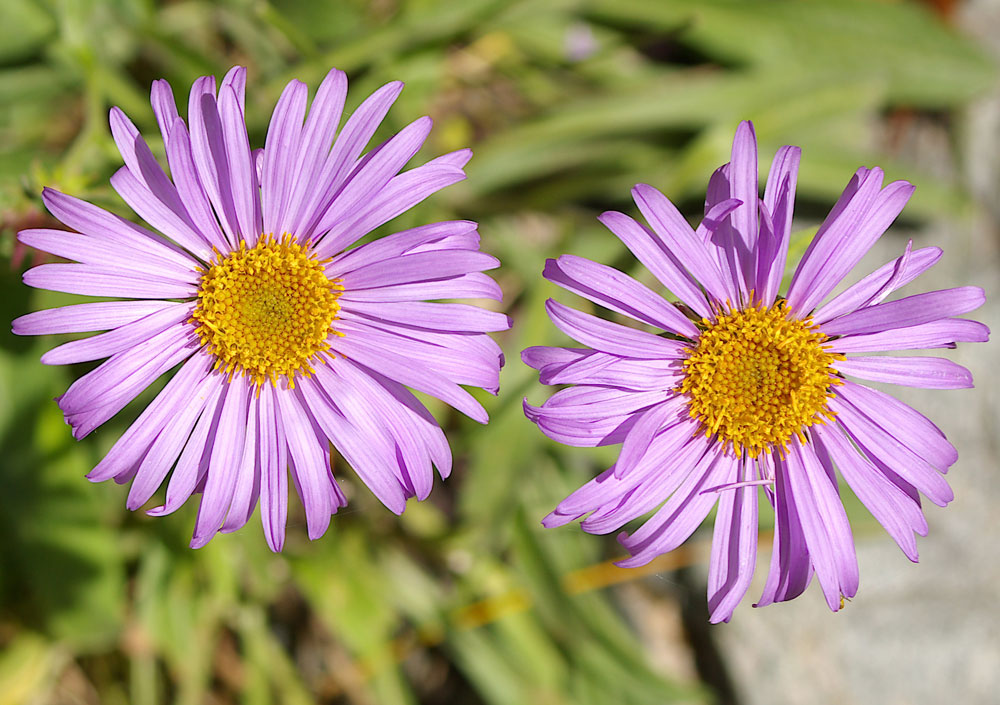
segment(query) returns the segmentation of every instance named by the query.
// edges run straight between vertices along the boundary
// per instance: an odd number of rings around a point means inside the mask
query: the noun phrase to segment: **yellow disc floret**
[[[259,386],[268,380],[275,385],[280,377],[285,376],[289,387],[294,387],[294,375],[299,372],[308,376],[313,370],[312,364],[330,347],[327,341],[340,308],[337,300],[343,289],[336,280],[329,279],[323,270],[327,261],[318,260],[286,233],[280,240],[268,235],[262,236],[251,249],[242,241],[239,248],[225,255],[217,252],[215,260],[202,275],[196,307],[191,320],[208,352],[217,357],[216,368],[230,375],[241,372]]]
[[[735,453],[745,452],[752,458],[771,448],[784,450],[793,435],[804,441],[804,428],[834,416],[826,407],[827,399],[833,396],[831,387],[842,383],[830,365],[845,356],[825,350],[822,344],[828,339],[809,319],[797,320],[789,317],[784,300],[769,308],[752,306],[720,315],[713,321],[703,320],[704,330],[685,361],[681,391],[689,395],[689,416],[699,419],[707,436],[717,433],[721,442],[730,444]]]

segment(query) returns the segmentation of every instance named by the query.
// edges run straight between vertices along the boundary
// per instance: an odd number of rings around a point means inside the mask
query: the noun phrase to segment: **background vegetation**
[[[49,224],[38,194],[47,184],[131,216],[106,182],[120,162],[107,128],[107,108],[120,105],[162,154],[147,94],[152,79],[166,77],[180,98],[199,74],[222,74],[236,62],[249,66],[247,117],[252,143],[260,146],[279,90],[293,76],[315,86],[331,66],[349,72],[351,107],[386,80],[401,79],[408,85],[387,120],[386,132],[428,113],[437,125],[420,159],[472,145],[469,179],[399,219],[387,231],[453,216],[480,220],[484,247],[505,263],[498,275],[517,325],[503,340],[508,362],[499,398],[486,400],[493,422],[482,428],[437,405],[458,459],[453,477],[397,520],[343,467],[352,502],[323,539],[310,543],[296,502],[283,555],[268,552],[257,520],[195,552],[187,547],[196,505],[158,520],[124,510],[124,488],[82,479],[132,418],[118,418],[82,443],[74,443],[53,400],[84,369],[43,367],[37,357],[58,341],[0,337],[0,703],[488,703],[492,705],[710,702],[720,697],[700,584],[685,567],[705,557],[698,544],[664,558],[645,572],[613,569],[618,544],[570,528],[542,531],[538,521],[564,495],[611,461],[617,449],[579,452],[551,444],[521,415],[521,398],[544,398],[516,352],[527,345],[558,342],[541,304],[556,291],[539,278],[544,258],[567,251],[634,269],[624,250],[594,219],[608,207],[633,212],[628,189],[640,180],[656,185],[696,216],[710,171],[726,160],[733,128],[743,118],[754,119],[764,156],[786,142],[804,147],[798,225],[813,226],[859,165],[876,163],[919,186],[905,217],[915,221],[972,207],[953,169],[915,165],[897,137],[913,119],[949,123],[957,109],[993,83],[996,67],[926,4],[853,0],[743,2],[736,0],[341,0],[326,3],[307,0],[4,0],[0,7],[0,296],[5,320],[73,298],[22,287],[19,273],[41,256],[14,244],[16,230]]]

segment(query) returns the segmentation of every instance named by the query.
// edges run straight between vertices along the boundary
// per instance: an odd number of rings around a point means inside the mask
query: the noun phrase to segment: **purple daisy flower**
[[[484,409],[460,384],[497,392],[502,353],[486,333],[509,328],[507,316],[468,305],[428,301],[457,298],[501,298],[499,287],[483,273],[499,263],[481,251],[475,222],[434,222],[348,249],[357,240],[444,187],[462,180],[471,152],[463,149],[400,173],[432,129],[429,117],[420,118],[373,150],[362,153],[403,86],[390,82],[366,99],[338,131],[347,89],[346,74],[333,69],[321,84],[307,113],[308,86],[290,81],[276,104],[263,149],[250,150],[244,119],[245,68],[234,67],[217,88],[214,76],[198,78],[190,93],[187,123],[179,117],[170,86],[161,79],[152,84],[151,102],[164,141],[171,177],[167,176],[132,123],[117,107],[109,114],[112,132],[125,164],[110,181],[125,202],[161,235],[72,197],[47,188],[42,197],[51,214],[76,232],[34,228],[19,233],[23,243],[73,261],[37,266],[23,275],[27,285],[64,292],[129,299],[81,304],[28,314],[13,321],[19,335],[109,331],[55,347],[41,358],[45,364],[65,364],[109,358],[70,386],[57,402],[79,440],[115,415],[161,375],[178,368],[162,390],[87,477],[94,481],[132,482],[126,505],[133,511],[148,502],[169,474],[165,503],[148,511],[157,517],[175,511],[196,491],[202,496],[191,546],[200,548],[218,532],[231,532],[246,524],[259,499],[265,536],[273,551],[282,550],[287,512],[288,470],[304,505],[309,538],[319,538],[346,499],[332,473],[330,447],[334,446],[383,504],[398,515],[409,497],[427,498],[433,483],[433,466],[446,478],[453,460],[441,427],[408,387],[437,397],[481,423],[488,421]]]
[[[546,384],[574,385],[553,394],[540,408],[525,403],[525,413],[549,438],[574,446],[622,445],[616,464],[563,500],[542,523],[551,528],[581,518],[584,530],[607,533],[659,507],[636,531],[618,536],[631,555],[618,565],[640,566],[684,543],[717,504],[707,594],[712,622],[727,621],[749,587],[756,560],[759,490],[770,500],[776,515],[771,568],[758,606],[796,598],[816,574],[829,607],[835,611],[858,589],[858,569],[850,526],[838,493],[836,470],[912,561],[917,561],[915,534],[927,533],[918,493],[943,506],[954,497],[942,474],[957,460],[957,452],[931,420],[891,396],[848,378],[940,389],[972,387],[968,370],[943,358],[869,356],[881,351],[954,347],[958,341],[986,341],[990,331],[980,323],[955,317],[983,304],[983,290],[970,286],[919,294],[885,303],[886,297],[931,267],[942,256],[939,248],[907,249],[902,255],[823,303],[900,213],[914,188],[902,180],[884,186],[881,169],[859,169],[808,247],[784,295],[778,295],[787,256],[800,149],[782,146],[772,163],[762,202],[758,196],[757,144],[751,123],[743,122],[736,131],[730,163],[716,171],[709,183],[704,220],[695,231],[665,196],[648,185],[637,185],[632,194],[650,228],[619,212],[605,212],[600,219],[680,302],[673,303],[616,269],[568,254],[547,262],[544,274],[549,280],[616,313],[655,329],[656,334],[583,313],[550,299],[546,308],[556,327],[588,348],[532,347],[521,355]]]

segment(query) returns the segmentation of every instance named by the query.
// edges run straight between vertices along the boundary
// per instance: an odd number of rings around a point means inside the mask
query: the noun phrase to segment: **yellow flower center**
[[[835,360],[844,359],[843,355],[826,351],[821,345],[828,339],[810,320],[790,319],[784,300],[771,307],[751,307],[718,316],[713,322],[703,319],[705,329],[684,363],[684,377],[680,389],[690,397],[689,415],[700,420],[707,436],[717,432],[720,441],[731,444],[736,455],[744,451],[753,458],[774,446],[784,450],[793,434],[805,441],[803,429],[834,415],[826,407],[826,400],[833,396],[831,387],[842,383],[830,366]]]
[[[191,320],[206,350],[217,357],[216,367],[231,375],[239,371],[259,386],[268,380],[275,386],[279,377],[285,376],[289,387],[294,387],[294,375],[298,372],[308,376],[313,370],[312,363],[329,349],[328,336],[338,333],[330,328],[340,309],[337,299],[343,290],[338,281],[329,279],[323,269],[328,260],[318,260],[286,233],[280,240],[268,235],[261,237],[252,249],[242,241],[239,248],[224,256],[217,252],[216,260],[203,274],[198,292],[198,302]]]

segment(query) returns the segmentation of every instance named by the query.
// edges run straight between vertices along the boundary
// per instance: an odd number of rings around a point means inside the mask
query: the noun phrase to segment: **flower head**
[[[525,403],[525,413],[549,437],[572,446],[622,445],[616,464],[563,500],[542,523],[552,528],[579,519],[589,533],[606,533],[657,509],[639,528],[618,538],[631,555],[618,564],[640,566],[684,543],[717,504],[708,589],[712,622],[727,621],[749,587],[756,559],[759,491],[763,491],[775,510],[774,546],[768,578],[758,605],[792,599],[806,588],[814,572],[832,611],[857,592],[858,569],[850,526],[838,493],[837,471],[912,561],[917,561],[915,534],[927,533],[917,492],[942,506],[953,498],[943,475],[958,454],[934,423],[895,398],[849,378],[938,389],[972,387],[969,371],[943,358],[870,356],[888,350],[954,347],[956,342],[988,340],[989,329],[976,321],[954,318],[983,304],[983,290],[969,286],[883,301],[932,266],[942,254],[938,248],[911,249],[827,301],[830,294],[901,212],[914,187],[900,180],[884,186],[881,169],[859,169],[808,247],[783,297],[779,292],[787,257],[800,150],[786,145],[775,155],[761,201],[758,195],[757,144],[749,121],[737,128],[730,163],[716,171],[709,183],[704,220],[693,230],[667,198],[648,185],[637,185],[632,194],[650,228],[617,211],[604,213],[600,219],[679,302],[673,303],[616,269],[567,254],[547,263],[544,276],[562,287],[647,327],[640,329],[583,313],[550,299],[546,306],[555,326],[587,348],[534,347],[523,351],[524,362],[539,370],[542,383],[572,385],[553,394],[540,408]]]
[[[91,480],[131,481],[128,508],[143,507],[169,475],[165,503],[148,511],[155,516],[175,512],[195,491],[203,494],[191,545],[203,546],[219,531],[234,531],[246,523],[260,499],[265,536],[272,550],[281,550],[285,533],[289,471],[303,502],[310,539],[320,537],[346,498],[332,472],[331,444],[389,509],[401,514],[409,497],[427,498],[433,482],[433,466],[445,478],[451,470],[450,448],[438,424],[409,388],[437,397],[484,424],[486,413],[461,384],[497,391],[502,355],[486,333],[509,328],[507,316],[464,304],[431,302],[449,298],[501,298],[498,286],[482,272],[498,265],[493,257],[480,252],[476,223],[461,221],[427,224],[351,248],[357,240],[442,188],[463,179],[470,152],[463,149],[401,173],[432,128],[429,118],[418,119],[375,149],[364,151],[402,87],[392,82],[372,94],[338,130],[347,90],[346,75],[333,69],[322,82],[307,113],[308,88],[296,80],[288,84],[275,107],[263,149],[251,150],[244,122],[245,69],[236,66],[217,87],[214,77],[198,78],[190,93],[187,123],[179,116],[169,84],[154,81],[151,98],[171,169],[168,177],[133,124],[117,107],[110,112],[111,129],[125,164],[111,179],[115,190],[157,233],[87,203],[47,188],[42,197],[50,212],[75,232],[44,229],[22,230],[20,241],[73,262],[39,265],[24,274],[27,285],[65,292],[127,299],[87,303],[28,314],[14,321],[14,332],[23,335],[108,331],[61,345],[42,356],[47,365],[108,359],[72,384],[57,401],[78,440],[109,420],[159,377],[174,369],[173,377],[88,476]]]

